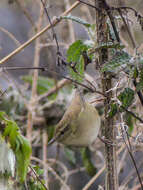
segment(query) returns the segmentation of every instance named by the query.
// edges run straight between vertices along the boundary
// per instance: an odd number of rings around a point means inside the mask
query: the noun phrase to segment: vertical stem
[[[105,144],[106,173],[105,188],[107,190],[117,190],[118,188],[117,172],[116,167],[116,152],[115,147],[109,144]],[[99,46],[104,43],[106,43],[108,42],[108,38],[107,19],[106,12],[104,8],[104,0],[96,0],[96,7],[100,7],[101,11],[97,11],[96,16],[97,36],[97,41]],[[110,140],[112,142],[116,141],[115,140],[115,133],[113,125],[113,118],[109,117],[108,116],[109,111],[110,107],[110,101],[112,97],[112,91],[109,91],[111,92],[107,94],[107,98],[104,101],[104,108],[105,108],[104,112],[105,116],[102,132],[106,139]],[[112,77],[107,73],[105,72],[101,74],[102,76],[102,89],[104,94],[110,89],[112,88]],[[99,63],[101,67],[105,64],[108,60],[109,53],[107,48],[102,48],[99,52]]]
[[[33,75],[32,91],[31,98],[29,104],[28,118],[27,125],[27,138],[31,141],[32,132],[33,122],[33,118],[35,111],[36,103],[35,99],[36,101],[37,95],[37,89],[38,73],[38,69],[36,70],[34,70]],[[40,57],[40,37],[35,40],[35,49],[34,62],[33,66],[36,67],[40,66],[39,65]],[[38,21],[37,32],[39,32],[41,28],[43,17],[44,10],[42,5],[40,1],[39,0],[40,4],[39,2],[40,9],[40,13]]]
[[[48,141],[48,135],[46,130],[44,128],[43,131],[42,137],[43,143],[43,147],[42,145],[43,149],[43,162],[45,166],[47,163],[47,149],[48,143],[47,145]],[[47,168],[43,168],[44,170],[44,178],[46,187],[49,189],[48,182],[48,172]]]

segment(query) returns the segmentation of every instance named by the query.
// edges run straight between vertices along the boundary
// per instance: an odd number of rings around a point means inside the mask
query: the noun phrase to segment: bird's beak
[[[52,138],[48,143],[48,146],[52,145],[57,139],[57,137]]]

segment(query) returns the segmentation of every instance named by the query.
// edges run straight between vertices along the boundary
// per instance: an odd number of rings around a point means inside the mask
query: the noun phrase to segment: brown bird
[[[56,127],[55,134],[53,138],[48,144],[52,144],[53,142],[57,141],[66,145],[81,147],[85,147],[88,146],[94,142],[98,135],[101,123],[101,120],[99,115],[96,109],[90,104],[86,102],[85,102],[84,98],[79,90],[80,89],[77,89],[69,107],[68,108],[63,117],[57,125]]]

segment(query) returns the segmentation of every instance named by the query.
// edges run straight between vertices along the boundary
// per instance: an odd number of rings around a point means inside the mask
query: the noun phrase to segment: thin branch
[[[57,179],[58,179],[63,186],[68,190],[70,190],[69,186],[66,184],[67,179],[65,179],[65,182],[61,177],[61,176],[57,174],[53,168],[48,165],[50,164],[44,164],[43,161],[38,158],[34,157],[31,157],[31,159],[41,164],[49,170],[56,178]],[[65,177],[66,176],[68,176],[67,173],[68,175],[68,171],[64,164],[63,164],[57,160],[53,160],[57,162],[56,163],[60,164],[60,167],[62,164],[62,168],[66,173]]]
[[[131,145],[128,134],[126,130],[124,130],[123,131],[123,126],[121,126],[121,129],[122,137],[127,148],[128,152],[130,156],[134,166],[138,177],[139,183],[140,181],[141,189],[143,190],[143,186],[141,178],[137,167],[136,162],[132,153],[131,149]],[[124,135],[124,131],[126,132],[126,133],[128,144],[126,142]]]
[[[49,90],[47,90],[49,91],[43,94],[38,97],[37,101],[41,101],[40,100],[49,96],[56,92],[56,91],[60,89],[66,85],[70,84],[72,82],[66,79],[64,79],[60,81],[55,85],[57,86],[55,86]]]
[[[127,30],[129,36],[131,40],[133,47],[134,48],[136,48],[135,40],[134,40],[130,30],[123,15],[122,16],[122,11],[119,9],[117,9],[119,13],[119,15],[120,15],[125,26]]]
[[[111,9],[108,5],[105,0],[104,1],[106,11],[111,23],[113,30],[115,34],[116,38],[117,41],[120,42],[120,38],[115,24],[114,18],[111,12]]]
[[[10,39],[14,41],[15,44],[19,47],[21,44],[12,33],[11,33],[7,30],[2,27],[0,27],[0,30],[7,35]]]
[[[42,181],[35,171],[30,164],[29,167],[36,177],[37,179],[45,189],[45,190],[49,190],[48,189]]]
[[[79,2],[89,6],[96,9],[96,10],[101,11],[101,9],[93,5],[88,3],[81,0],[78,0]]]
[[[43,0],[41,0],[41,2],[42,4],[48,19],[52,30],[53,36],[53,37],[55,40],[57,48],[57,52],[59,52],[59,45],[56,33],[54,29],[53,23],[52,23],[49,15],[47,9]]]
[[[76,39],[75,35],[73,22],[70,20],[68,20],[68,24],[67,22],[69,30],[70,43],[71,42],[72,43],[76,41]],[[64,0],[65,6],[67,10],[71,5],[70,4],[70,0]],[[70,15],[70,14],[69,13],[69,15]]]
[[[137,94],[142,105],[143,107],[143,96],[140,90],[136,92],[138,93]],[[133,79],[133,83],[136,89],[137,84],[136,79]]]
[[[50,68],[44,67],[0,67],[0,68],[2,71],[5,70],[19,70],[24,69],[22,70],[27,69],[38,69],[44,71],[46,71],[56,74],[56,75],[66,79],[74,83],[75,84],[79,85],[87,89],[91,92],[93,93],[97,93],[105,97],[106,97],[106,94],[105,94],[101,92],[91,88],[86,85],[75,80],[69,77],[65,76],[62,74],[55,71],[48,69]]]
[[[124,107],[122,105],[121,108],[131,115],[142,123],[143,123],[143,120],[131,111],[130,111]]]
[[[97,172],[95,176],[91,178],[87,184],[86,184],[82,190],[88,190],[91,186],[97,179],[104,171],[106,168],[104,163],[104,166]],[[117,155],[119,155],[125,147],[124,145],[122,146],[121,147],[117,152]]]
[[[0,60],[0,64],[2,64],[6,62],[15,55],[19,53],[21,51],[26,47],[29,45],[36,39],[44,33],[51,28],[51,25],[48,25],[44,28],[31,38],[19,47],[9,54],[2,59]],[[73,5],[59,16],[59,19],[56,18],[52,20],[52,25],[54,26],[60,22],[61,21],[60,17],[62,17],[68,15],[73,9],[77,7],[80,3],[79,1],[76,1]]]
[[[42,141],[43,147],[42,145],[43,153],[43,163],[46,164],[47,160],[47,149],[48,135],[46,130],[44,128],[42,131]],[[47,167],[46,169],[43,165],[44,174],[43,175],[45,182],[47,188],[49,189],[49,183],[48,176],[48,172]]]
[[[36,33],[37,29],[37,28],[34,23],[31,16],[24,6],[23,5],[21,0],[15,0],[15,1],[20,8],[23,12],[26,17],[34,29]]]

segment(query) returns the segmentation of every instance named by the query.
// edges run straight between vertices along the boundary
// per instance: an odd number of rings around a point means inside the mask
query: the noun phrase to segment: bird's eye
[[[65,133],[66,132],[69,130],[69,125],[68,125],[60,132],[61,133],[59,134],[63,136]]]
[[[61,135],[64,135],[65,131],[63,131],[65,130],[61,131]]]

